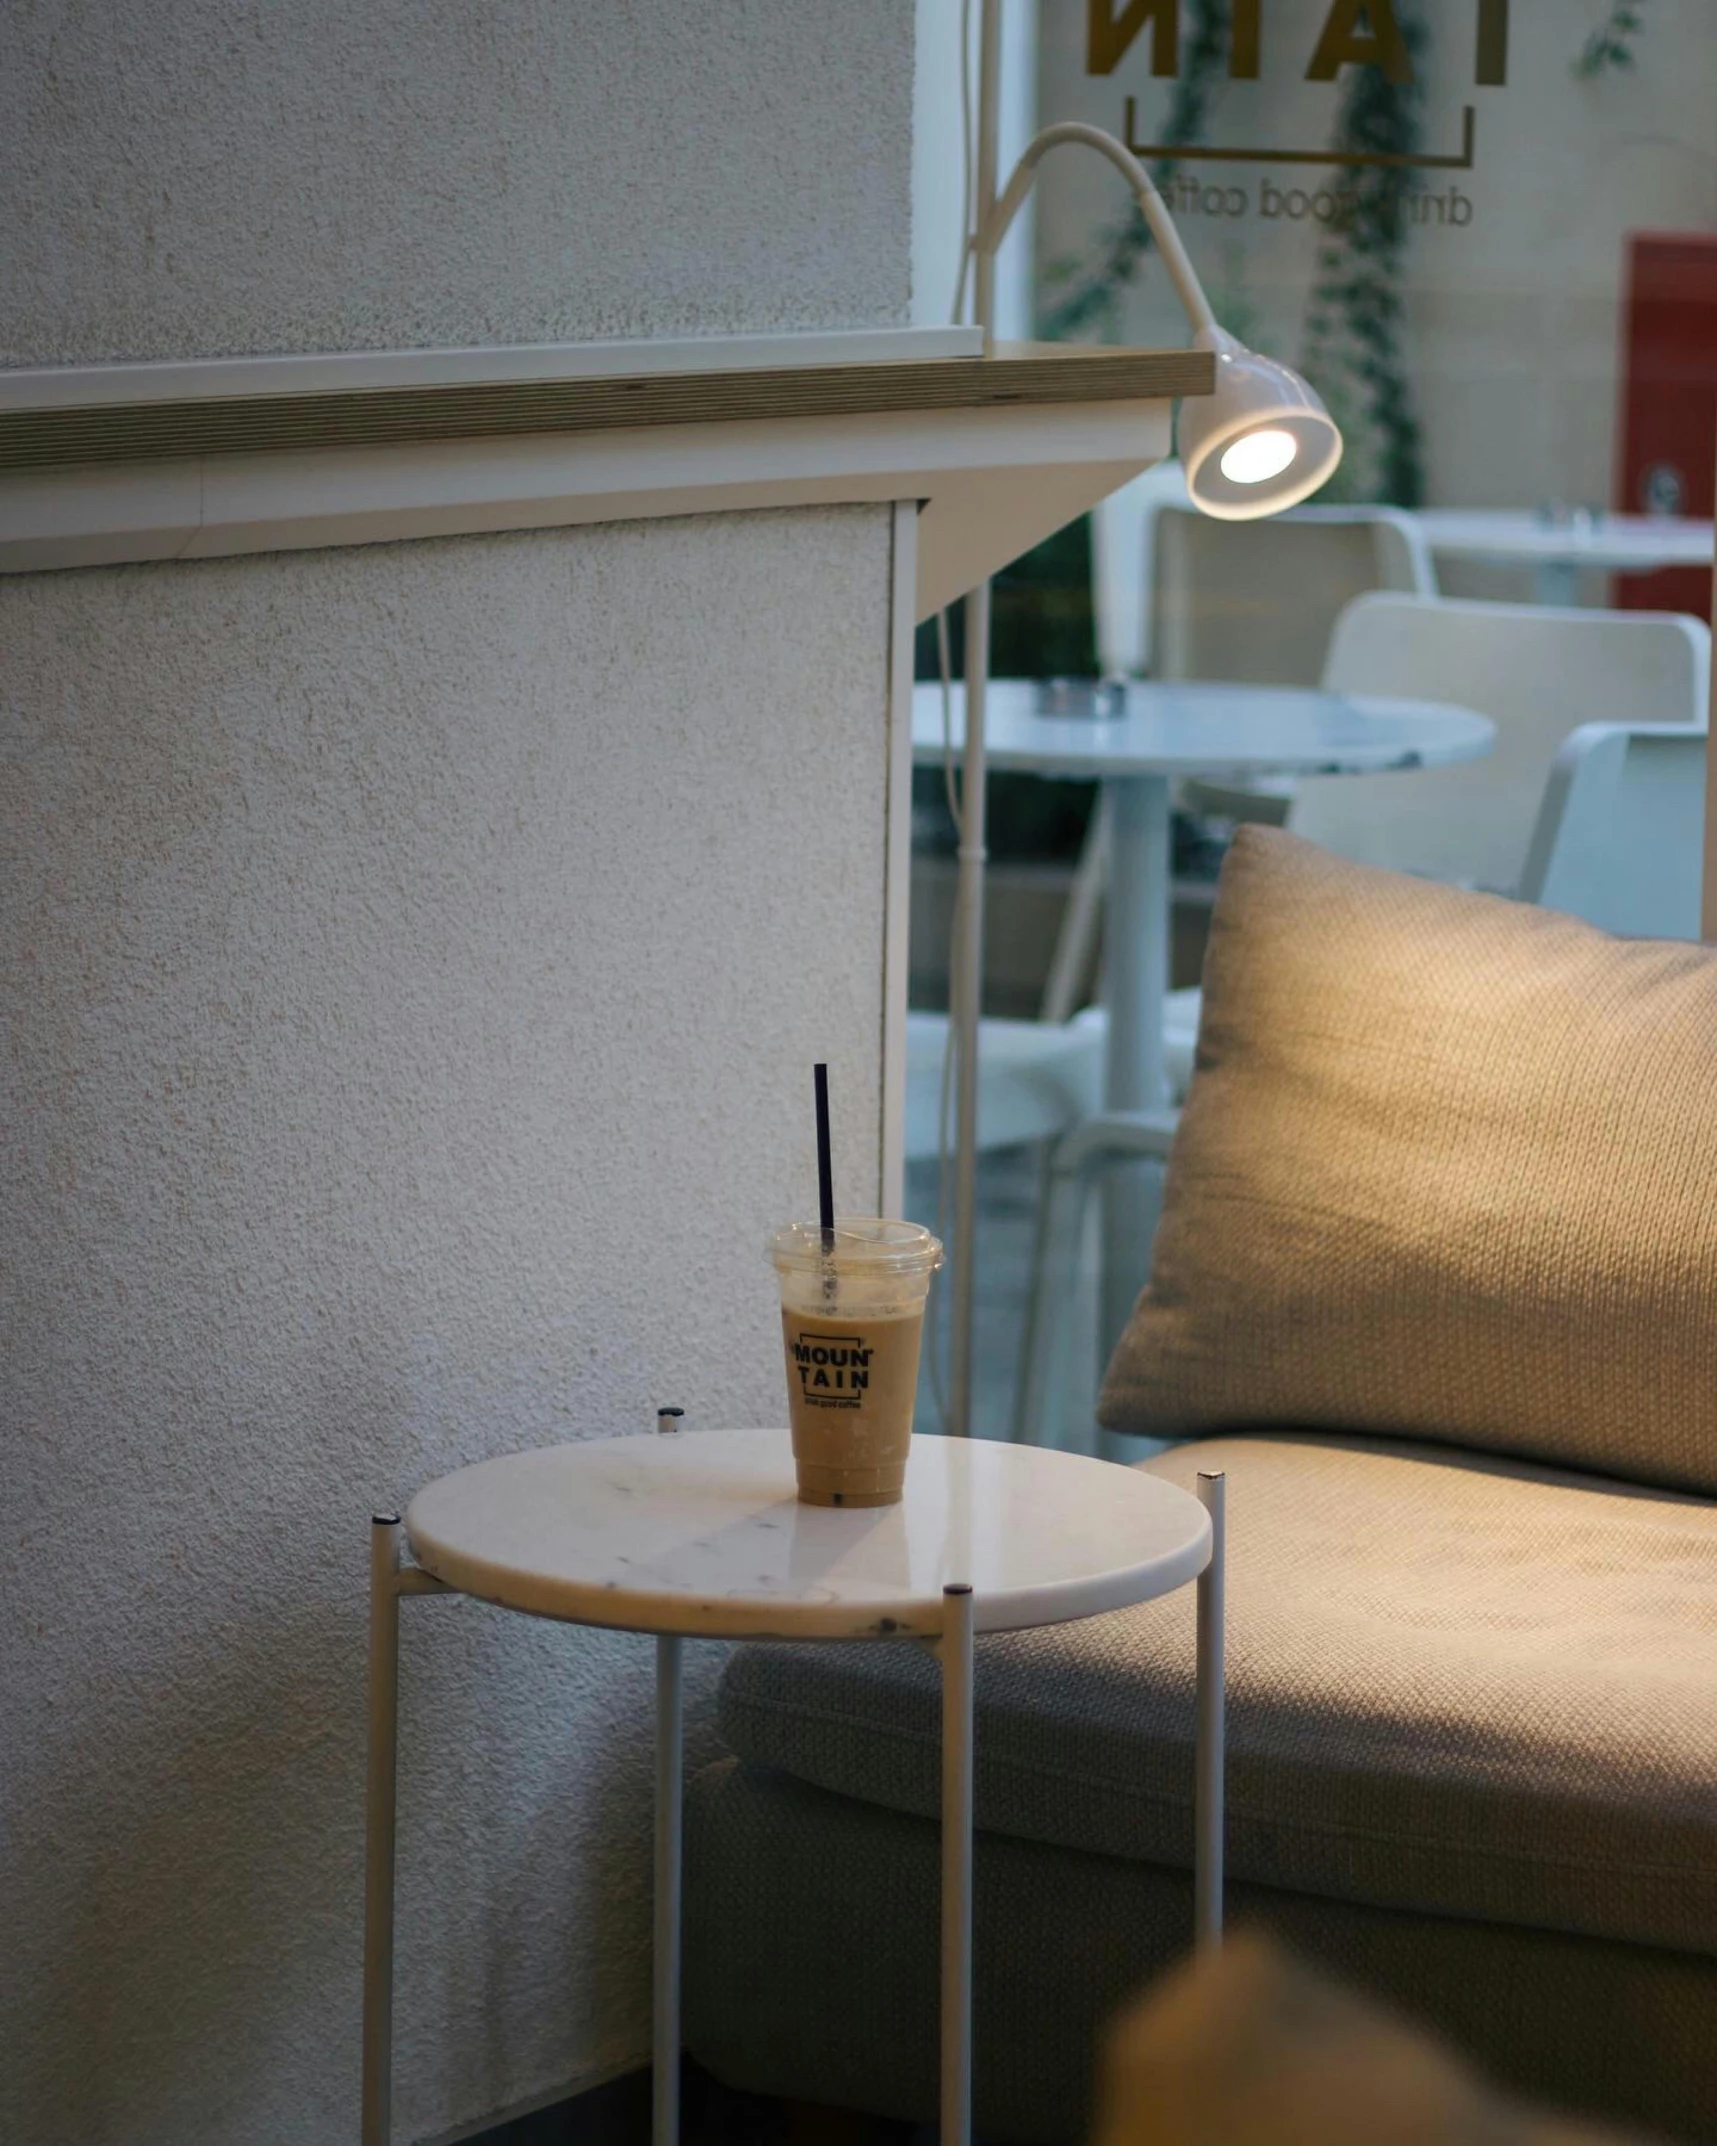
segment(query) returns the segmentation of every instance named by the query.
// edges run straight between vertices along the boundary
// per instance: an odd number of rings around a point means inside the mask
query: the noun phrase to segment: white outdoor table
[[[902,1504],[852,1511],[799,1504],[787,1430],[747,1429],[599,1439],[491,1458],[431,1483],[410,1502],[403,1527],[416,1563],[402,1565],[398,1515],[372,1521],[362,2146],[388,2146],[391,2094],[393,1908],[399,1604],[402,1595],[459,1592],[523,1614],[656,1635],[657,1717],[653,2046],[654,2146],[678,2139],[683,1639],[918,1640],[942,1662],[942,2141],[956,2146],[969,2140],[974,1634],[1058,1623],[1112,1611],[1198,1582],[1195,1891],[1198,1942],[1220,1936],[1223,1757],[1223,1477],[1200,1476],[1199,1495],[1111,1463],[1034,1447],[915,1435]]]
[[[1414,516],[1434,557],[1460,558],[1493,565],[1529,566],[1535,570],[1537,601],[1549,605],[1575,605],[1581,570],[1634,573],[1679,566],[1713,566],[1714,524],[1707,520],[1615,514],[1590,514],[1558,521],[1534,513],[1502,510],[1422,509]]]
[[[1111,1110],[1155,1109],[1166,1104],[1162,1008],[1168,988],[1170,897],[1170,787],[1175,777],[1356,774],[1425,768],[1480,757],[1492,747],[1494,724],[1472,711],[1437,703],[1257,685],[1145,681],[1101,688],[1090,682],[991,681],[987,701],[988,764],[992,771],[1100,779],[1109,820],[1110,856],[1105,912],[1104,996],[1108,1011],[1104,1106]],[[1133,1165],[1111,1170],[1105,1190],[1102,1337],[1104,1348],[1124,1327],[1148,1264],[1148,1221]],[[914,688],[913,747],[920,761],[939,760],[943,744],[941,687],[933,682]],[[964,686],[952,690],[952,729],[956,752],[964,739]]]

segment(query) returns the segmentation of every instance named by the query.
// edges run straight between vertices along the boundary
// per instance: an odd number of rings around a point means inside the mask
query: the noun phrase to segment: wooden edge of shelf
[[[1039,345],[986,358],[949,358],[514,381],[0,411],[0,473],[23,473],[70,466],[550,433],[601,432],[645,427],[1172,398],[1213,393],[1215,360],[1207,351]]]

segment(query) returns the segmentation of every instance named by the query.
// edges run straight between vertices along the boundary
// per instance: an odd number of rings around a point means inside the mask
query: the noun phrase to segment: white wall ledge
[[[879,330],[817,331],[767,335],[308,354],[0,370],[0,413],[197,400],[329,394],[514,382],[535,382],[701,372],[887,363],[980,355],[983,337],[976,327],[919,327]]]
[[[922,503],[916,601],[926,617],[1168,452],[1172,396],[1208,391],[1211,362],[1203,353],[1022,346],[983,360],[956,350],[928,358],[811,356],[805,345],[852,350],[851,338],[756,338],[735,366],[627,372],[614,352],[712,350],[710,345],[605,346],[596,370],[494,380],[229,395],[208,375],[208,395],[154,394],[172,368],[150,368],[150,389],[121,404],[21,399],[0,410],[0,452],[15,463],[0,479],[0,572],[22,572],[779,507],[910,500]],[[425,362],[494,360],[495,353],[420,353]],[[332,365],[334,360],[253,360],[245,366]],[[197,453],[160,452],[180,439],[203,443]],[[783,343],[808,362],[779,363]]]

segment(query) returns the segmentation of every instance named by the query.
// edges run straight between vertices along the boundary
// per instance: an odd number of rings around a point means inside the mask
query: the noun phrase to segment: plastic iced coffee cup
[[[924,1311],[932,1276],[944,1253],[932,1233],[909,1222],[864,1217],[836,1217],[831,1251],[817,1223],[788,1225],[770,1239],[769,1253],[779,1279],[792,1440],[800,1501],[823,1506],[878,1507],[900,1501],[909,1453]]]

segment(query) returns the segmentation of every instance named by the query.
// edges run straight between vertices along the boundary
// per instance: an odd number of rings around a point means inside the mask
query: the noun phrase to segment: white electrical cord
[[[952,733],[952,663],[947,611],[937,613],[937,643],[940,678],[944,787],[947,806],[958,837],[963,834],[963,811],[959,796]],[[935,1235],[946,1245],[949,1191],[949,1119],[956,1054],[957,1026],[950,1013],[939,1087],[937,1127],[938,1180]],[[927,1358],[931,1388],[944,1434],[947,1429],[948,1404],[940,1356],[940,1292],[932,1291],[927,1320]],[[949,980],[958,972],[954,947],[950,942]]]
[[[959,68],[962,158],[961,237],[959,266],[951,311],[953,325],[960,325],[975,237],[972,229],[974,180],[970,32],[971,0],[961,0]],[[935,1236],[946,1245],[949,1195],[950,1116],[958,1032],[951,1005],[939,1087],[937,1127],[938,1177]],[[941,689],[944,793],[957,838],[963,835],[963,813],[952,741],[952,663],[947,611],[937,612],[937,640]],[[940,1355],[940,1292],[932,1290],[927,1318],[926,1347],[930,1384],[943,1434],[948,1430],[948,1402]],[[950,988],[958,967],[951,928],[949,966]],[[953,925],[959,923],[956,901]]]
[[[1039,162],[1054,147],[1076,144],[1091,148],[1107,159],[1128,182],[1151,232],[1162,264],[1197,335],[1220,335],[1219,325],[1174,222],[1145,166],[1122,143],[1102,129],[1080,122],[1059,122],[1042,129],[1025,147],[981,234],[984,255],[992,261],[1032,187]],[[985,321],[985,355],[991,352],[993,323]],[[971,250],[977,251],[978,238],[974,237]]]
[[[946,805],[957,835],[964,833],[964,818],[952,738],[952,702],[951,651],[947,613],[945,609],[937,613],[937,636],[941,689],[943,772]]]
[[[975,239],[972,227],[973,188],[974,184],[970,66],[970,0],[962,0],[960,19],[960,94],[962,161],[961,237],[959,264],[952,308],[952,323],[959,326],[963,314],[967,280]]]

